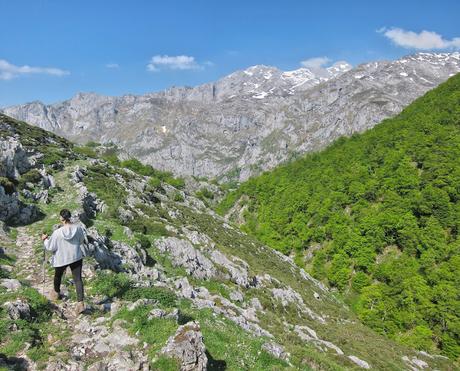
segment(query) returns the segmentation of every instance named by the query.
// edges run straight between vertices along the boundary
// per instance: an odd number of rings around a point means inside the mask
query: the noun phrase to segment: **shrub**
[[[27,183],[33,183],[33,184],[37,183],[42,179],[42,175],[40,173],[37,169],[32,169],[27,172],[21,175],[19,182],[19,184],[21,188]]]
[[[185,187],[185,180],[182,178],[167,177],[165,180],[165,182],[176,188],[181,189]]]
[[[111,165],[114,166],[118,166],[120,165],[120,161],[116,153],[113,153],[109,151],[106,151],[101,157]]]
[[[88,141],[90,142],[87,142],[85,146],[91,148],[95,148],[101,146],[101,144],[97,142],[93,141]]]
[[[112,217],[116,217],[118,207],[121,207],[127,194],[126,190],[111,176],[111,172],[109,170],[99,166],[93,166],[88,169],[88,173],[85,179],[85,183],[89,191],[96,193],[96,195],[106,203],[109,208],[109,212]]]
[[[140,175],[147,176],[154,176],[155,174],[155,169],[153,169],[153,167],[149,165],[145,165],[138,160],[133,158],[134,159],[125,160],[120,163],[120,166],[131,170],[135,172]]]
[[[5,177],[0,177],[0,187],[1,185],[4,189],[6,194],[11,194],[15,192],[15,187],[14,183],[7,178]]]
[[[178,202],[183,202],[184,200],[184,199],[183,195],[179,192],[175,192],[173,197],[173,201]]]
[[[145,235],[141,235],[138,239],[139,242],[141,246],[141,248],[146,249],[150,248],[152,245],[149,239]]]
[[[96,158],[97,156],[97,154],[93,148],[94,147],[84,146],[79,146],[74,148],[74,152],[78,154],[82,155],[86,157]]]
[[[158,190],[161,186],[161,180],[159,178],[155,177],[151,177],[148,182],[149,186],[153,188],[154,190]]]
[[[145,235],[164,236],[170,235],[168,231],[163,224],[154,221],[148,218],[142,217],[137,217],[125,224],[133,231],[141,233]]]
[[[157,300],[160,305],[166,307],[171,307],[175,306],[177,298],[175,294],[167,288],[161,287],[139,287],[137,288],[131,288],[123,294],[123,299],[131,301],[135,301],[139,299],[148,299]]]
[[[91,290],[90,290],[93,295],[101,295],[106,296],[111,298],[116,297],[123,297],[124,294],[133,287],[133,283],[127,275],[123,273],[104,272],[100,272],[92,282],[91,285]]]
[[[214,197],[214,193],[210,190],[207,188],[203,187],[198,191],[196,192],[196,196],[201,199],[203,200],[207,199],[212,200]]]

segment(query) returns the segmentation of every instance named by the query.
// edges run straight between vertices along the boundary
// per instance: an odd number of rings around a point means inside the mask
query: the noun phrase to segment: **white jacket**
[[[81,247],[85,240],[85,233],[80,225],[76,224],[67,224],[53,232],[51,236],[44,241],[45,249],[53,252],[53,256],[52,263],[53,267],[59,267],[67,265],[77,261],[83,258]]]

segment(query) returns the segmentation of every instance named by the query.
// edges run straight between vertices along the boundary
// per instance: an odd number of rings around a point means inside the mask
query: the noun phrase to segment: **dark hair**
[[[70,222],[71,216],[71,212],[67,209],[63,209],[60,211],[60,215],[66,222]]]

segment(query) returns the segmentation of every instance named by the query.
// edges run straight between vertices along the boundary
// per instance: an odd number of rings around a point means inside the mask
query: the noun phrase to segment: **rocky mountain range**
[[[91,141],[115,143],[127,153],[159,169],[171,171],[177,175],[203,176],[223,180],[245,180],[249,177],[308,151],[320,149],[341,136],[364,131],[386,118],[393,116],[418,97],[460,71],[460,52],[450,53],[420,53],[392,61],[379,61],[362,64],[353,68],[345,62],[338,62],[328,69],[313,71],[306,68],[285,72],[273,67],[258,65],[225,77],[216,82],[194,87],[174,87],[165,91],[138,96],[109,97],[90,93],[80,93],[71,99],[51,105],[36,102],[4,108],[4,113],[63,136],[79,143]]]

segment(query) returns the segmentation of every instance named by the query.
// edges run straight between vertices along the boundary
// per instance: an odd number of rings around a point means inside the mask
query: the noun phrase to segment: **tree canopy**
[[[223,214],[237,202],[246,203],[243,229],[279,251],[296,256],[296,262],[346,295],[362,321],[379,332],[418,349],[431,351],[437,348],[452,359],[460,357],[460,241],[458,237],[460,224],[460,73],[414,102],[396,117],[386,120],[367,132],[340,139],[321,152],[311,154],[249,180],[227,196],[218,207]]]

